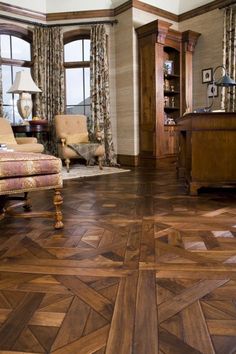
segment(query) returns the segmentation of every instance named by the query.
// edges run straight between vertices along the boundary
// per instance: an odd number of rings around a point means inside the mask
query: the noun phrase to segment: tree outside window
[[[8,119],[11,123],[16,124],[21,122],[21,118],[18,112],[16,105],[19,95],[17,94],[11,94],[7,93],[13,82],[14,81],[16,72],[24,70],[30,70],[31,62],[31,44],[27,41],[23,39],[13,35],[9,34],[0,34],[0,53],[2,65],[2,78],[3,100],[3,113],[4,117]]]
[[[90,117],[90,39],[78,39],[70,42],[64,45],[64,54],[65,76],[66,88],[65,86],[66,94],[66,114],[83,114]]]

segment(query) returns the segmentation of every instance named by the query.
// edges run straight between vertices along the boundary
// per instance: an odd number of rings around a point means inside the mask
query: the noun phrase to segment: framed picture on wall
[[[209,84],[207,88],[207,93],[208,97],[217,97],[218,95],[218,87],[214,84]]]
[[[213,78],[213,69],[211,68],[207,68],[209,69],[203,69],[202,72],[202,83],[208,83],[212,82]]]

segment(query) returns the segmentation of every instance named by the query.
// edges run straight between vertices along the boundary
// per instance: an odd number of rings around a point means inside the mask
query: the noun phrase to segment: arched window
[[[65,78],[66,104],[66,114],[83,114],[89,117],[90,113],[90,43],[89,34],[79,32],[81,33],[76,35],[73,33],[65,38],[64,53]]]
[[[15,124],[21,121],[21,118],[18,112],[16,105],[18,98],[18,94],[11,94],[7,93],[13,82],[14,81],[16,72],[23,70],[29,70],[32,64],[31,57],[31,37],[28,31],[18,28],[14,30],[11,30],[6,27],[0,27],[0,53],[2,68],[3,109],[4,115],[10,121]]]

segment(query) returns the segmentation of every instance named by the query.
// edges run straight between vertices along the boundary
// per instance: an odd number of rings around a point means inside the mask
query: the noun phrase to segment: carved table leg
[[[23,197],[24,203],[23,207],[25,211],[30,211],[32,207],[31,201],[29,197],[28,196],[28,192],[25,192],[24,195],[24,199]]]
[[[57,188],[55,191],[53,202],[56,210],[55,211],[55,226],[54,224],[55,229],[59,229],[64,227],[62,220],[63,219],[61,210],[61,206],[63,202],[63,199],[59,190]]]

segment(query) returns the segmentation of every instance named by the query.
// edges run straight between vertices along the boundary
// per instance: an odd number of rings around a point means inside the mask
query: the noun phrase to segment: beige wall
[[[217,66],[222,64],[222,50],[223,28],[223,11],[218,9],[215,10],[179,23],[179,30],[182,31],[189,29],[201,33],[196,46],[193,57],[193,108],[201,108],[207,106],[207,84],[202,84],[202,69],[211,68],[216,68]],[[219,96],[214,101],[213,109],[220,109]],[[216,70],[216,75],[219,79],[220,70]],[[212,102],[210,98],[209,103]]]

